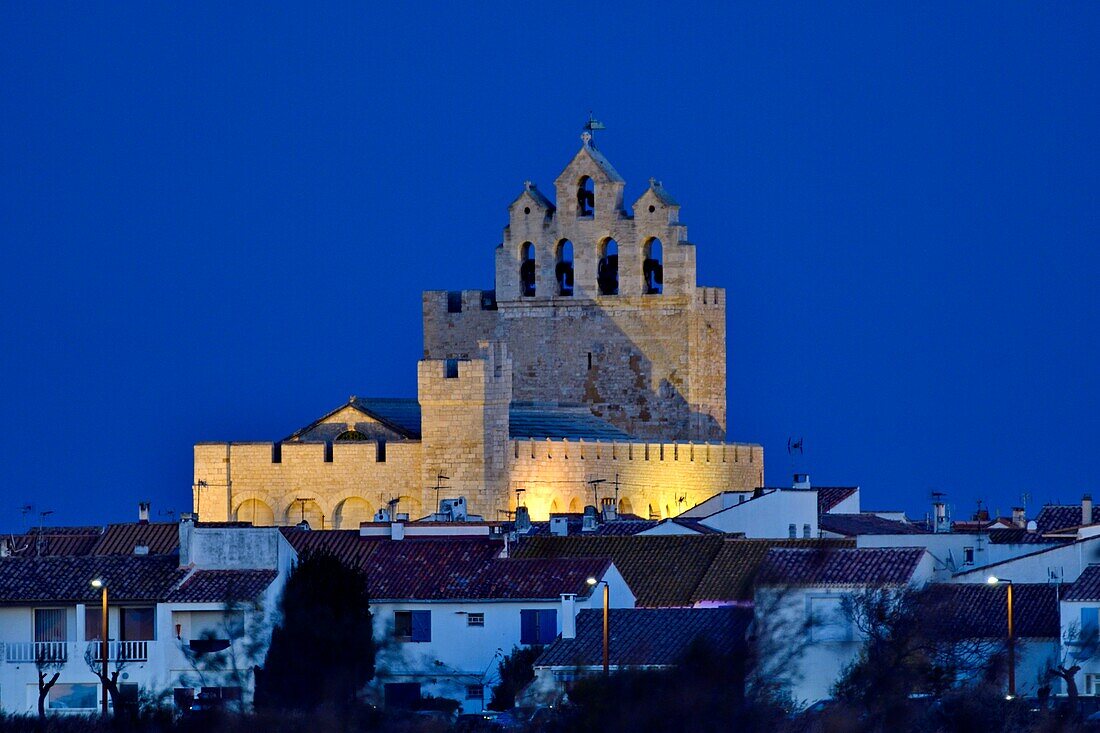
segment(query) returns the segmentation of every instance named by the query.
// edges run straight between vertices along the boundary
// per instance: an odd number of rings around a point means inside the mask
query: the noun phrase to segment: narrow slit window
[[[520,277],[520,283],[521,295],[525,297],[533,297],[536,293],[536,257],[534,244],[527,242],[522,245],[521,252]]]

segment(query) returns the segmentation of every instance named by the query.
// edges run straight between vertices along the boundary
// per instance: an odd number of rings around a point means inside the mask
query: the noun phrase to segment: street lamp
[[[1015,681],[1015,650],[1013,604],[1013,585],[1010,579],[996,577],[991,575],[987,580],[990,585],[1005,584],[1007,588],[1007,620],[1008,642],[1008,692],[1007,699],[1012,699],[1016,696]]]
[[[598,580],[594,577],[589,577],[586,582],[590,586],[594,587],[599,584],[603,584],[604,588],[603,597],[603,670],[605,677],[609,675],[609,585],[606,580]]]
[[[101,578],[96,578],[91,581],[92,588],[101,589],[101,652],[102,656],[101,677],[101,702],[102,714],[105,718],[108,714],[108,692],[107,688],[108,670],[108,590],[105,580]]]

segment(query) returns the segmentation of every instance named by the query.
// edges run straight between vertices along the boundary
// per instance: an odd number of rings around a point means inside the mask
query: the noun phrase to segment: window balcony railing
[[[109,641],[107,645],[108,662],[147,661],[150,641]],[[89,655],[95,662],[102,662],[103,658],[102,653],[103,645],[101,641],[88,641]]]
[[[68,659],[68,643],[63,641],[50,641],[46,642],[8,642],[3,645],[5,661],[9,663],[34,664],[64,664]]]

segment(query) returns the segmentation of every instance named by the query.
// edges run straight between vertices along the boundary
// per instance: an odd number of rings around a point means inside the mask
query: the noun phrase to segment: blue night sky
[[[1100,439],[1098,194],[1100,190],[1100,3],[719,4],[699,11],[662,3],[317,5],[271,10],[247,3],[59,4],[9,2],[0,6],[0,231],[4,244],[0,357],[2,384],[0,529],[18,529],[22,504],[55,511],[50,523],[84,524],[135,519],[138,500],[153,500],[154,511],[190,509],[191,445],[198,440],[278,439],[346,400],[348,395],[415,395],[415,362],[421,351],[420,290],[488,287],[507,206],[528,177],[546,189],[576,151],[588,109],[608,125],[599,146],[627,180],[631,202],[653,175],[678,199],[698,253],[700,283],[728,288],[730,439],[764,443],[769,485],[790,481],[787,436],[804,436],[807,453],[793,465],[821,484],[860,484],[865,508],[902,508],[923,517],[933,488],[946,491],[957,515],[972,512],[979,497],[1005,513],[1027,491],[1032,505],[1100,490],[1095,474]]]

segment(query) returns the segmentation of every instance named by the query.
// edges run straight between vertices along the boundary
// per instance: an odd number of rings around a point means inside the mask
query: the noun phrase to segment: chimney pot
[[[139,502],[139,523],[148,523],[150,514],[150,502]]]
[[[1093,504],[1091,494],[1084,494],[1082,500],[1082,514],[1081,525],[1085,526],[1093,524]]]

